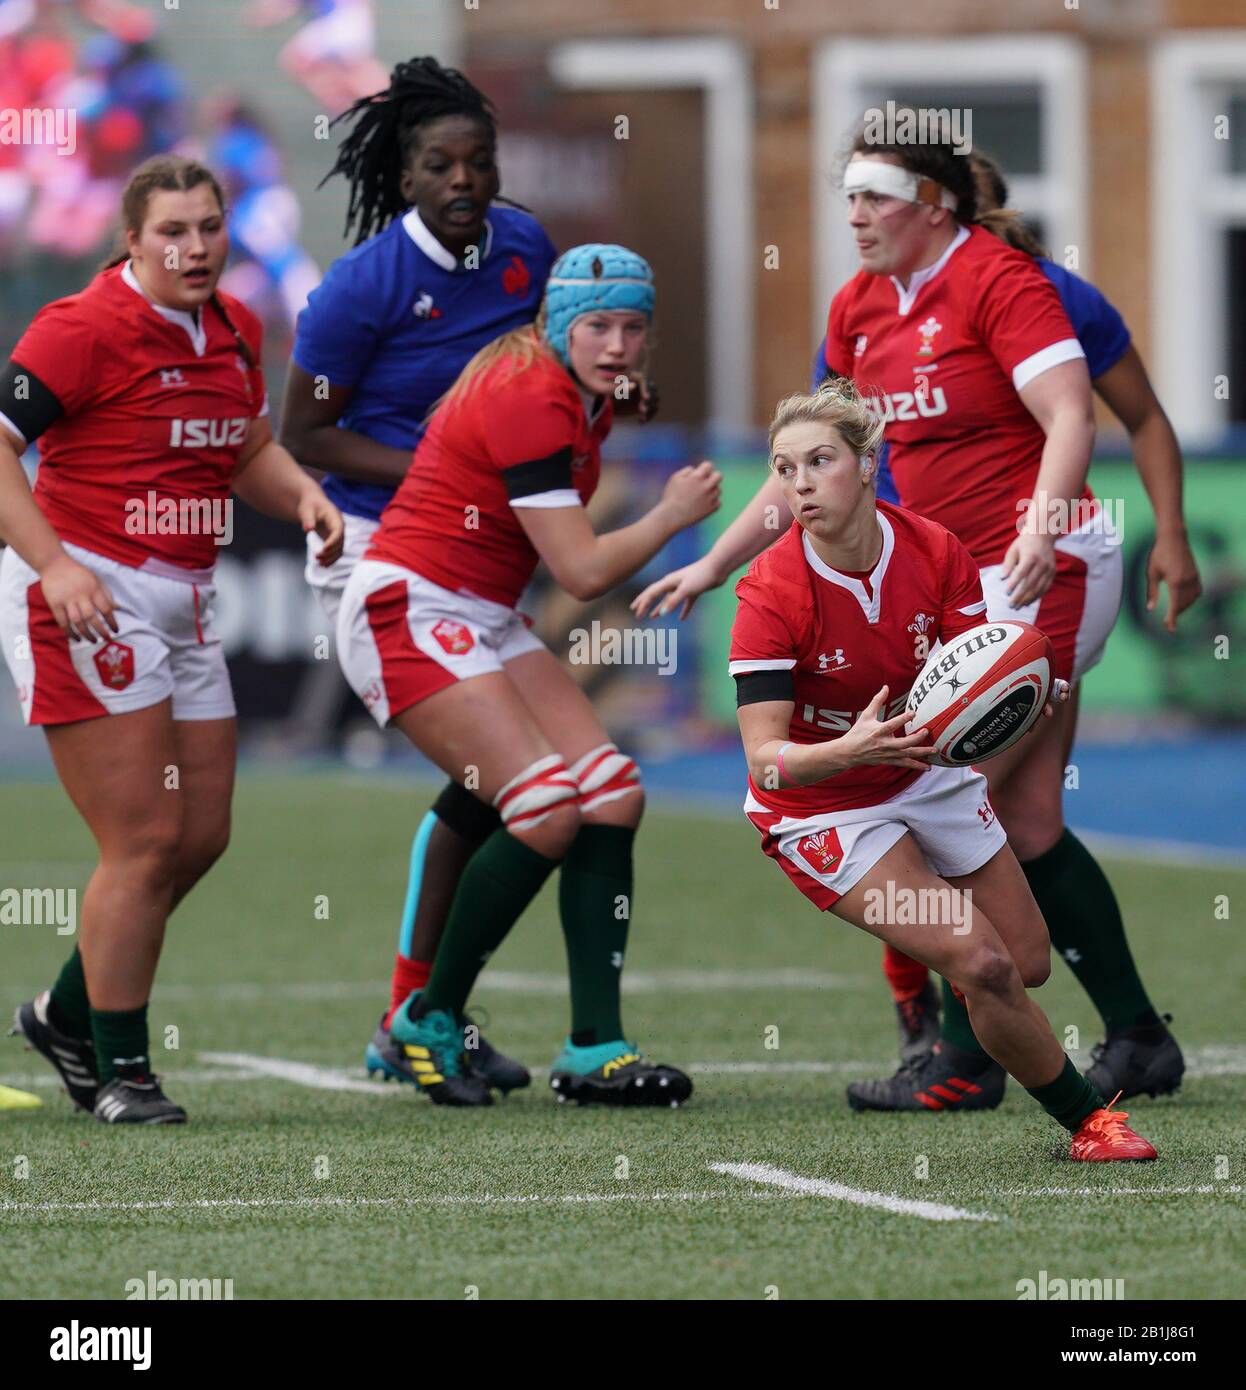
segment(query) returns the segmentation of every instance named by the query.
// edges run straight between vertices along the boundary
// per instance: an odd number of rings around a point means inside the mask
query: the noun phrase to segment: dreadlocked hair
[[[141,231],[152,194],[157,191],[187,191],[206,183],[211,189],[224,216],[226,203],[219,181],[207,166],[195,160],[171,154],[152,156],[134,170],[123,189],[121,200],[121,230],[117,236],[115,253],[104,263],[104,269],[113,267],[129,259],[130,255],[125,239],[126,231],[138,235]],[[209,301],[233,335],[240,355],[251,369],[258,364],[255,354],[234,323],[215,289]]]
[[[331,122],[332,126],[344,121],[353,127],[340,143],[334,165],[317,186],[340,174],[349,181],[350,195],[344,229],[348,236],[353,227],[357,246],[408,210],[400,189],[401,174],[418,141],[420,129],[429,122],[455,114],[469,117],[483,124],[491,149],[496,150],[497,130],[494,104],[458,70],[441,66],[431,55],[399,62],[392,70],[388,89],[361,98]],[[522,205],[500,196],[497,200],[525,210]]]

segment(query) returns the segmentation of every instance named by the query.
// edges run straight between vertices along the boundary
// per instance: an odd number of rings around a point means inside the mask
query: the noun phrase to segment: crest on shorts
[[[466,625],[443,618],[432,629],[432,636],[448,655],[466,655],[474,646],[474,638]]]
[[[837,832],[834,828],[828,828],[802,838],[797,844],[796,852],[818,874],[830,874],[844,855]]]
[[[111,689],[118,690],[126,688],[132,683],[135,673],[134,653],[132,646],[112,639],[101,650],[95,653],[93,659],[102,683]]]

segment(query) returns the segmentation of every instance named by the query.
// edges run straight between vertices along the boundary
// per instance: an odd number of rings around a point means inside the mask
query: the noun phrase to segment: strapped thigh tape
[[[639,769],[633,760],[620,752],[614,743],[605,743],[582,757],[570,768],[570,774],[579,785],[580,810],[589,810],[630,793],[641,789]]]
[[[493,802],[506,826],[533,826],[545,819],[561,804],[574,804],[578,795],[578,785],[559,754],[552,754],[538,760],[505,784],[496,795]]]

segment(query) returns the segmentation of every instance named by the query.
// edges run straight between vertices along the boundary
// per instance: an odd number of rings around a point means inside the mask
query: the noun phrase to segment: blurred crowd
[[[231,206],[232,257],[224,287],[253,307],[278,338],[287,334],[321,271],[300,244],[300,203],[284,176],[281,152],[260,111],[237,94],[221,89],[196,105],[179,70],[162,54],[159,29],[164,12],[119,0],[0,0],[0,113],[8,122],[0,139],[0,268],[43,256],[57,262],[92,261],[106,252],[116,228],[120,192],[129,171],[151,154],[173,150],[205,159],[221,177]],[[334,116],[361,96],[386,86],[387,74],[375,57],[372,0],[255,0],[244,13],[245,22],[260,28],[295,20],[299,25],[279,53],[279,68]],[[48,116],[43,138],[31,138],[22,113],[59,113],[57,124]]]

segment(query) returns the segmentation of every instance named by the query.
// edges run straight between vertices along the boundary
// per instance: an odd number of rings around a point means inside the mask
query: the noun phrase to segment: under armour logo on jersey
[[[977,810],[977,814],[982,821],[985,828],[989,828],[993,823],[995,819],[995,814],[989,804],[984,802]]]
[[[187,381],[181,369],[176,368],[172,369],[160,369],[160,382],[163,387],[175,387],[187,385]]]
[[[841,667],[845,664],[845,660],[842,647],[830,655],[824,654],[820,654],[818,658],[819,664],[819,670],[823,671],[827,670],[829,662],[834,662],[837,667]]]
[[[414,303],[413,310],[415,317],[422,319],[434,319],[442,316],[442,312],[434,306],[432,295],[423,291]]]

